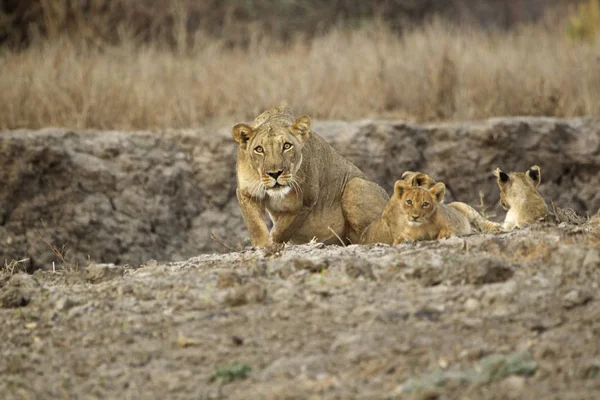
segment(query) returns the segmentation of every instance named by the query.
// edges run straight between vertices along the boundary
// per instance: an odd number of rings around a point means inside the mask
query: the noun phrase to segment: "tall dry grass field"
[[[119,45],[86,45],[68,36],[36,43],[21,51],[4,50],[0,54],[0,129],[60,126],[75,128],[125,129],[153,129],[194,127],[218,121],[249,119],[273,104],[286,103],[298,111],[320,119],[402,118],[415,121],[468,120],[510,115],[542,115],[562,117],[600,114],[600,43],[596,41],[571,40],[563,28],[537,24],[506,32],[486,33],[481,30],[455,27],[438,21],[426,24],[402,35],[393,32],[380,22],[353,29],[334,29],[324,35],[305,40],[300,37],[284,42],[257,35],[249,40],[249,45],[235,48],[217,39],[196,39],[192,48],[166,50],[160,46],[123,39]]]

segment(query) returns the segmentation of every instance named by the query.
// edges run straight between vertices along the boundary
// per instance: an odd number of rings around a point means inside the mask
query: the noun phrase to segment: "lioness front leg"
[[[250,235],[253,247],[262,247],[270,245],[272,242],[265,221],[265,207],[263,203],[237,190],[236,193],[244,221]]]
[[[289,241],[295,232],[301,227],[308,216],[310,214],[311,208],[305,207],[295,214],[290,214],[279,217],[272,228],[270,237],[273,243],[283,243]]]

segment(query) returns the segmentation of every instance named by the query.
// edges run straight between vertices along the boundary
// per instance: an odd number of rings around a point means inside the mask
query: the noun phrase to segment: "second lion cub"
[[[511,172],[507,174],[498,168],[494,171],[500,191],[500,203],[507,211],[504,224],[504,230],[511,230],[515,228],[520,228],[539,221],[547,216],[549,212],[547,205],[537,189],[541,181],[541,168],[535,165],[525,172]]]

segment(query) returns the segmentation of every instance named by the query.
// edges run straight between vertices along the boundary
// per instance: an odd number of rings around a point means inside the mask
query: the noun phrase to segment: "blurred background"
[[[62,126],[71,128],[138,129],[189,128],[254,118],[261,111],[280,102],[319,119],[395,118],[421,122],[468,120],[510,115],[539,115],[563,117],[600,114],[600,9],[599,0],[330,0],[0,0],[0,129]]]

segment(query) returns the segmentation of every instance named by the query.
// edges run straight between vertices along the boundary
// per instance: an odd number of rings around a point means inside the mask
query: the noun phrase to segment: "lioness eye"
[[[423,207],[425,208],[429,206],[429,203],[427,202],[423,202],[422,204],[422,208]]]
[[[263,149],[261,146],[257,146],[254,150],[255,150],[255,152],[259,153],[263,153],[264,150]]]
[[[283,149],[286,150],[287,150],[291,148],[292,146],[292,144],[287,142],[285,144],[284,142]]]
[[[408,199],[410,200],[406,200],[406,204],[408,205],[412,205],[412,200]]]

